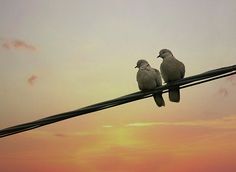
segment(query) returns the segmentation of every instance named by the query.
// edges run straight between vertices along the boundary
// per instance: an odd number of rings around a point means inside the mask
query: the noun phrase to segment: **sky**
[[[159,69],[162,60],[156,58],[161,48],[168,48],[173,52],[174,56],[185,64],[187,77],[217,68],[236,64],[235,50],[236,40],[236,1],[232,0],[177,0],[112,0],[60,0],[54,1],[38,0],[0,0],[0,129],[64,112],[74,110],[89,105],[118,97],[138,91],[136,76],[137,71],[134,67],[139,59],[146,59],[152,67]],[[236,112],[235,108],[236,96],[236,75],[181,90],[181,99],[180,103],[169,102],[168,95],[163,95],[167,105],[163,108],[158,108],[152,98],[145,99],[67,120],[0,139],[0,171],[9,172],[21,172],[25,171],[46,172],[52,171],[65,172],[141,172],[146,171],[175,172],[210,172],[236,171]]]

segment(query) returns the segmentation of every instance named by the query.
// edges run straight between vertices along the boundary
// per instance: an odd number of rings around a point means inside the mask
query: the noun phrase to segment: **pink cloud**
[[[222,89],[221,87],[218,91],[218,94],[225,97],[228,96],[228,90],[227,89],[222,87]]]
[[[28,80],[27,80],[30,85],[34,85],[35,81],[39,78],[35,75],[33,75],[29,77]]]
[[[7,42],[6,42],[2,44],[2,47],[6,49],[10,49],[10,44]]]
[[[236,84],[236,75],[232,75],[226,78],[227,83],[228,82],[235,86]]]
[[[229,95],[229,88],[223,87],[219,88],[217,91],[217,95],[219,95],[225,97]],[[228,83],[232,86],[236,86],[236,75],[232,75],[225,78],[225,83]]]
[[[34,46],[20,40],[14,40],[12,43],[12,44],[16,49],[19,48],[27,49],[32,51],[36,51],[36,47],[34,47]]]
[[[36,51],[37,49],[36,47],[28,43],[27,43],[24,41],[16,39],[17,40],[12,40],[8,41],[4,40],[4,42],[2,44],[2,48],[7,49],[23,49],[31,51]]]
[[[68,135],[61,133],[57,133],[53,135],[57,137],[62,137],[63,138],[68,136]]]

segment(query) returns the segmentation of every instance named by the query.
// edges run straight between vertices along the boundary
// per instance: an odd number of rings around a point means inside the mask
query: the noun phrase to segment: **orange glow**
[[[2,151],[4,165],[0,168],[17,170],[17,168],[32,170],[37,169],[40,171],[48,171],[52,170],[63,171],[119,171],[153,171],[160,170],[164,172],[168,172],[175,171],[179,172],[196,171],[221,171],[225,169],[233,172],[236,168],[234,162],[236,155],[235,137],[236,115],[214,120],[177,122],[138,122],[119,125],[107,125],[85,132],[74,132],[57,134],[47,131],[34,131],[3,140],[2,145],[11,140],[18,144],[17,147],[23,148],[17,152]],[[15,166],[9,166],[10,160],[14,159]],[[12,143],[10,146],[12,150],[16,149],[16,145]],[[41,164],[39,168],[37,164]],[[46,147],[41,145],[47,145]]]

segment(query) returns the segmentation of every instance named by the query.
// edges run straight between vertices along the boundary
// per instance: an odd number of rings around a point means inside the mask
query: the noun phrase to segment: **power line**
[[[14,126],[10,127],[0,130],[0,137],[4,137],[15,134],[47,125],[70,118],[86,114],[93,112],[98,111],[116,106],[134,101],[141,99],[147,98],[152,96],[154,93],[161,92],[165,93],[168,92],[168,89],[173,87],[178,86],[182,89],[207,82],[225,77],[236,74],[236,65],[232,65],[234,66],[230,66],[217,69],[206,72],[196,75],[188,77],[159,87],[154,90],[147,91],[137,92],[130,94],[114,99],[95,104],[82,108],[76,110],[63,113],[47,117],[34,121]]]

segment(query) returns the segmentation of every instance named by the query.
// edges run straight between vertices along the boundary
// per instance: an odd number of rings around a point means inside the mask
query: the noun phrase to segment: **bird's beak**
[[[135,66],[135,68],[138,68],[138,66]]]
[[[157,58],[161,57],[162,56],[158,55]]]

